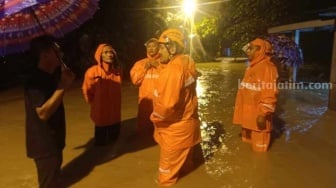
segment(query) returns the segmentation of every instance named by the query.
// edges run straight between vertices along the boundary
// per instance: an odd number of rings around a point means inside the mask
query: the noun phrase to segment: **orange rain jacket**
[[[267,43],[260,39],[257,39],[251,42],[252,44],[261,46],[260,50],[256,53],[254,59],[250,63],[249,67],[247,68],[243,79],[240,84],[236,98],[235,108],[234,112],[233,123],[242,125],[243,128],[245,128],[256,131],[260,131],[257,126],[256,121],[258,115],[262,115],[266,116],[274,112],[276,106],[278,89],[276,83],[278,76],[277,67],[271,62],[270,57],[265,54],[271,50],[271,46]],[[272,127],[270,118],[266,118],[266,128],[263,132],[267,132],[271,131]]]
[[[152,105],[154,86],[154,80],[159,78],[159,67],[155,68],[153,67],[147,70],[144,68],[147,62],[152,61],[158,61],[159,57],[159,55],[152,57],[147,54],[147,58],[142,59],[136,62],[132,68],[130,72],[130,74],[131,80],[134,85],[139,86],[138,105],[138,125],[142,126],[143,125],[147,124],[151,124],[149,117],[153,110],[153,103]]]
[[[191,147],[200,142],[200,129],[197,109],[198,107],[196,91],[196,84],[197,74],[194,61],[190,57],[181,54],[174,57],[160,72],[159,79],[156,80],[154,93],[153,108],[153,112],[151,116],[151,119],[155,126],[154,137],[161,147],[169,151],[183,149],[189,147]]]
[[[82,91],[86,102],[90,104],[91,108],[91,118],[96,126],[106,126],[121,122],[121,70],[118,68],[114,68],[109,72],[105,71],[102,67],[101,55],[103,48],[107,44],[100,44],[97,49],[95,54],[95,58],[97,65],[92,66],[86,71],[84,79],[82,86]]]

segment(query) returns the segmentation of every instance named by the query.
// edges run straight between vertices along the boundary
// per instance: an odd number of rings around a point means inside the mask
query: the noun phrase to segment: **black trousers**
[[[120,133],[121,125],[122,124],[118,123],[116,124],[105,126],[95,126],[95,145],[106,145],[115,141],[118,139]]]
[[[37,169],[39,188],[60,188],[60,179],[61,167],[63,160],[62,151],[57,154],[49,157],[42,158],[38,158],[34,159],[35,164]]]

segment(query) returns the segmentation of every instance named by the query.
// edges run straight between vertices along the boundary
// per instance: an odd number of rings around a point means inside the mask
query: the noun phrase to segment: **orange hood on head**
[[[102,63],[101,55],[104,47],[107,46],[108,46],[112,47],[114,55],[115,57],[117,54],[115,50],[111,45],[104,43],[101,44],[100,43],[96,50],[95,55],[95,57],[94,55],[96,61],[98,65],[101,65]]]
[[[260,46],[260,50],[256,52],[254,59],[251,61],[251,65],[261,61],[262,60],[268,58],[270,58],[267,54],[271,53],[272,49],[272,47],[270,43],[268,41],[258,38],[250,42],[251,44],[256,46]]]

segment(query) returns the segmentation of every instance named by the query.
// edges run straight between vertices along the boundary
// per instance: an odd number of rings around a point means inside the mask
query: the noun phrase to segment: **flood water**
[[[221,182],[220,187],[249,187],[253,188],[268,187],[332,187],[336,185],[335,144],[331,137],[332,133],[325,135],[315,135],[315,131],[324,134],[327,129],[335,134],[335,123],[334,113],[327,111],[328,97],[328,90],[297,90],[282,88],[279,93],[278,104],[274,121],[274,128],[272,145],[268,153],[253,153],[247,144],[241,142],[239,138],[240,128],[231,124],[233,114],[234,102],[239,80],[243,75],[243,71],[247,65],[243,63],[220,63],[218,64],[203,64],[198,67],[203,76],[199,79],[198,89],[199,97],[199,110],[202,123],[202,132],[203,140],[202,147],[206,160],[205,165],[207,173],[219,182]]]
[[[243,76],[246,65],[242,63],[221,63],[200,63],[196,65],[201,75],[198,80],[197,87],[202,134],[201,152],[198,157],[205,160],[195,170],[183,177],[174,187],[183,188],[201,188],[205,187],[224,188],[305,188],[316,187],[331,188],[336,187],[336,113],[327,109],[328,90],[318,90],[284,89],[280,90],[275,118],[272,144],[268,153],[257,153],[252,151],[250,145],[242,142],[239,137],[240,127],[233,125],[232,120],[235,98],[239,80]],[[137,88],[126,82],[123,88],[123,124],[121,136],[114,145],[103,148],[96,148],[91,145],[93,132],[92,122],[89,118],[88,106],[81,95],[80,82],[65,95],[65,104],[67,119],[67,145],[64,151],[63,173],[66,187],[83,188],[103,188],[107,187],[126,188],[138,187],[143,188],[157,187],[154,181],[156,176],[159,154],[159,148],[153,141],[150,135],[136,135],[134,129],[137,106]],[[2,156],[0,160],[0,187],[26,188],[37,187],[36,173],[33,161],[25,157],[24,136],[24,115],[22,89],[19,87],[0,92],[0,145]]]

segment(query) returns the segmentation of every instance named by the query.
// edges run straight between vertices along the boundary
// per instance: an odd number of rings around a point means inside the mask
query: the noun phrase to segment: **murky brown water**
[[[238,84],[238,80],[242,78],[245,64],[241,63],[221,63],[217,64],[199,64],[198,68],[203,75],[199,80],[198,88],[199,98],[199,110],[202,123],[202,131],[203,141],[202,146],[204,154],[206,158],[205,167],[207,173],[219,183],[220,187],[249,187],[253,188],[268,187],[333,187],[336,185],[335,174],[336,170],[335,161],[335,142],[329,146],[332,137],[325,135],[311,135],[318,130],[331,129],[328,131],[335,131],[335,120],[332,116],[332,112],[327,111],[328,94],[328,90],[294,90],[284,89],[280,90],[279,99],[276,115],[272,146],[269,152],[263,154],[251,152],[249,145],[241,142],[238,137],[240,128],[233,126],[231,122],[233,113],[234,102]],[[316,148],[320,148],[318,152],[314,151]],[[327,159],[320,158],[321,155]],[[323,160],[326,164],[322,165]],[[325,162],[330,159],[331,161]]]
[[[199,109],[200,118],[202,123],[202,133],[203,141],[201,145],[205,162],[192,172],[181,179],[175,187],[184,188],[201,188],[205,187],[228,188],[305,188],[316,187],[331,188],[336,186],[336,112],[327,110],[328,90],[281,90],[275,123],[274,138],[269,153],[254,153],[248,144],[242,143],[239,137],[240,128],[231,124],[235,97],[239,80],[243,75],[245,64],[241,63],[206,63],[197,65],[198,69],[202,74],[198,81]],[[137,89],[129,83],[125,83],[123,99],[123,121],[122,135],[116,144],[105,148],[96,148],[91,146],[93,127],[88,115],[88,107],[84,102],[78,85],[68,92],[65,99],[68,126],[67,131],[67,146],[64,152],[64,165],[65,183],[68,187],[81,188],[103,188],[107,187],[128,188],[138,187],[143,188],[157,187],[154,182],[157,170],[159,148],[153,141],[150,135],[136,135],[134,129],[136,110]],[[33,161],[25,157],[24,140],[24,113],[21,88],[16,88],[0,92],[0,145],[2,156],[0,160],[0,187],[27,188],[36,187],[36,174]]]

